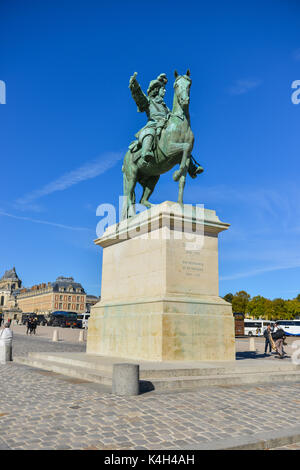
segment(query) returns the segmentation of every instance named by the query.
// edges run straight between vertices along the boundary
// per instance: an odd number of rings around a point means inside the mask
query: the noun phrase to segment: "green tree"
[[[286,301],[286,306],[289,317],[289,319],[292,319],[300,316],[300,301],[297,300],[297,298],[295,299]]]
[[[258,295],[259,296],[255,296],[249,301],[247,309],[250,316],[255,317],[253,318],[271,319],[272,313],[272,302],[268,299]]]
[[[252,297],[245,291],[239,291],[233,296],[232,301],[232,308],[234,313],[242,313],[245,315],[247,311],[247,307],[250,299]]]
[[[284,319],[288,319],[289,316],[287,308],[286,302],[284,299],[280,298],[277,298],[272,301],[272,318],[275,320]]]
[[[225,300],[230,303],[232,303],[233,297],[234,297],[232,293],[230,293],[226,294],[223,298]]]

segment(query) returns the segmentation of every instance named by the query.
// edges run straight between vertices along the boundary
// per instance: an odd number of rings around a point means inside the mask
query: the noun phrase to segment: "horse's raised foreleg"
[[[173,176],[173,180],[175,181],[179,181],[180,177],[184,174],[186,167],[187,160],[189,160],[188,157],[190,157],[190,151],[191,147],[189,143],[185,143],[187,144],[181,144],[183,148],[182,151],[183,151],[182,156],[182,157],[179,169],[174,172]]]

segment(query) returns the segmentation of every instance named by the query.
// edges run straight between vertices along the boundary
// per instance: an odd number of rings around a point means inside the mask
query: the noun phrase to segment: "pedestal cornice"
[[[221,222],[217,215],[215,210],[211,210],[195,205],[182,205],[170,201],[166,201],[158,205],[151,207],[151,209],[144,211],[131,218],[110,226],[104,232],[103,236],[94,241],[95,244],[104,247],[146,234],[161,228],[165,227],[173,231],[190,232],[190,233],[202,231],[203,233],[215,235],[229,228],[230,224]]]

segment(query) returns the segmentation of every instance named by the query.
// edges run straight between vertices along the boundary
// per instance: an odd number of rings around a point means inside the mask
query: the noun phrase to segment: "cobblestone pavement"
[[[285,429],[298,425],[300,417],[300,383],[225,387],[207,387],[197,391],[166,393],[153,392],[135,397],[119,397],[112,395],[102,386],[13,363],[0,365],[1,388],[0,393],[0,449],[143,449],[156,450],[180,449],[185,446],[204,444],[226,438],[255,437],[256,433],[272,431],[276,421],[276,429]],[[14,355],[20,355],[32,351],[82,351],[86,346],[81,344],[54,343],[44,338],[20,336],[16,334],[14,341]]]
[[[297,443],[296,443],[280,447],[273,449],[271,450],[300,450],[300,442],[299,442]]]
[[[86,344],[73,341],[62,341],[54,342],[50,339],[46,337],[41,337],[33,335],[29,336],[17,334],[17,330],[14,330],[13,351],[13,356],[19,356],[26,355],[30,352],[84,352],[86,349]]]
[[[84,340],[86,340],[87,330],[80,329],[74,328],[75,329],[69,328],[55,327],[42,326],[38,326],[36,331],[36,335],[32,334],[31,337],[35,339],[35,337],[48,339],[52,340],[54,331],[57,329],[60,341],[78,343],[80,333],[84,335]],[[15,334],[22,335],[26,335],[27,327],[23,325],[13,325],[12,329]]]

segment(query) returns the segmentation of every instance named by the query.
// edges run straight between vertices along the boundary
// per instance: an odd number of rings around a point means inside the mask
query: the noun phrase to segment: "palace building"
[[[98,303],[101,298],[93,295],[88,295],[87,293],[86,298],[86,311],[90,313],[91,307],[97,303]]]
[[[25,288],[20,290],[17,296],[18,307],[22,310],[23,313],[31,313],[48,314],[54,311],[59,310],[81,313],[85,312],[86,306],[86,294],[84,289],[81,284],[75,282],[73,278],[60,276],[53,282],[44,283],[37,285],[35,285],[28,289]]]
[[[13,268],[5,272],[3,276],[0,279],[0,308],[3,309],[8,308],[15,305],[14,296],[22,286],[22,281],[18,276],[14,266]]]
[[[80,283],[75,282],[73,277],[66,277],[60,276],[54,282],[42,283],[28,288],[22,287],[22,281],[18,276],[14,267],[6,272],[0,279],[0,313],[4,314],[4,317],[21,320],[22,313],[34,313],[48,315],[53,312],[60,310],[69,312],[82,313],[90,311],[90,307],[98,302],[100,298],[92,295],[87,295],[83,287]]]

